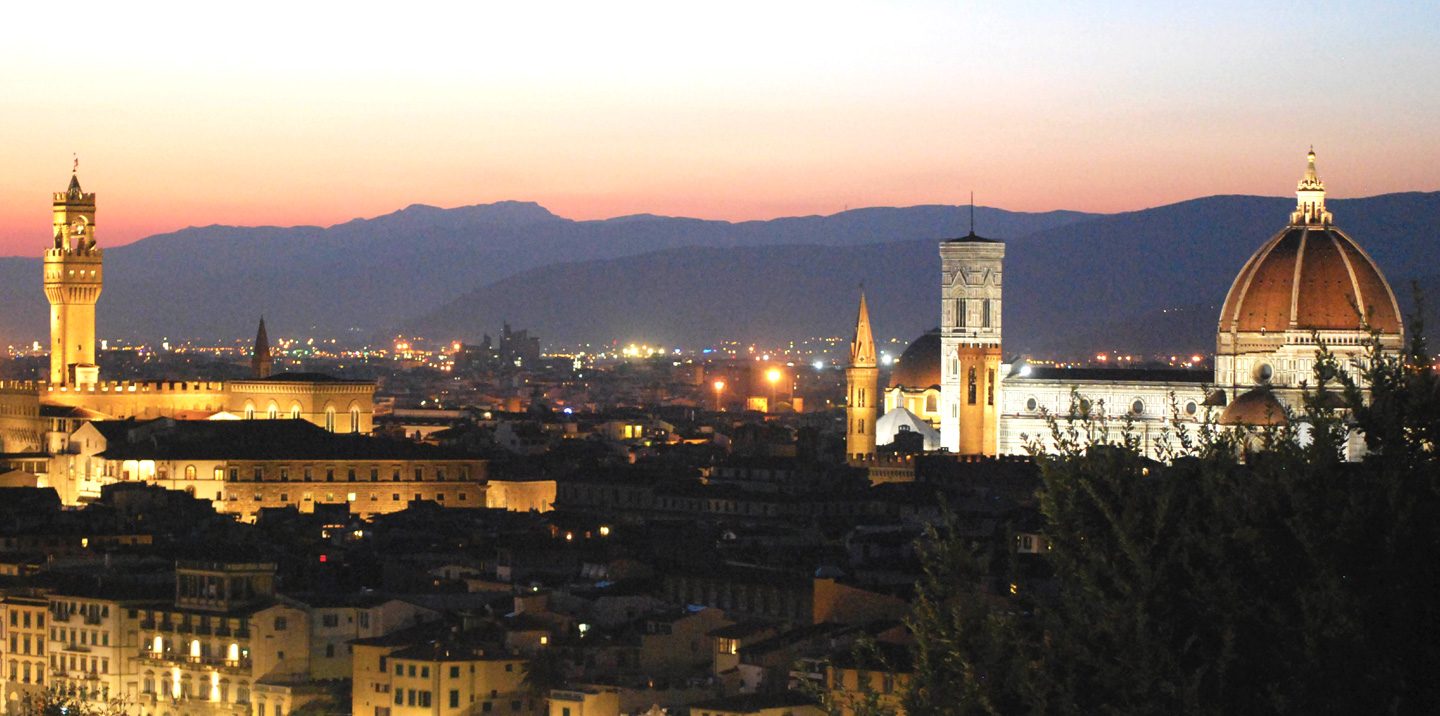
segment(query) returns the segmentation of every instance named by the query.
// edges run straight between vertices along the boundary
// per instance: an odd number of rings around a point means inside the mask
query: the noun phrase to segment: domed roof
[[[875,431],[877,445],[890,445],[900,432],[918,432],[923,438],[924,450],[935,450],[941,447],[940,433],[928,423],[905,408],[895,408],[886,413],[877,420]]]
[[[926,333],[911,343],[901,355],[891,372],[889,384],[890,388],[901,387],[912,389],[923,389],[941,385],[941,358],[942,344],[939,330],[935,329]]]
[[[1369,316],[1371,327],[1387,334],[1401,333],[1398,305],[1388,284],[1369,256],[1348,236],[1331,226],[1317,227],[1290,227],[1273,237],[1249,260],[1232,285],[1222,310],[1219,328],[1221,332],[1249,332],[1299,330],[1356,330],[1361,328],[1356,306]]]
[[[1220,333],[1328,330],[1357,330],[1361,327],[1355,306],[1369,317],[1370,327],[1384,334],[1400,334],[1402,330],[1398,306],[1390,287],[1376,265],[1354,240],[1330,224],[1332,216],[1324,207],[1324,189],[1314,170],[1314,153],[1310,154],[1310,168],[1298,187],[1299,209],[1291,216],[1291,225],[1267,241],[1246,263],[1232,285],[1221,313],[1218,326]]]
[[[1222,425],[1248,425],[1253,426],[1284,425],[1287,421],[1284,407],[1268,388],[1261,387],[1249,390],[1237,396],[1223,411],[1218,421]]]

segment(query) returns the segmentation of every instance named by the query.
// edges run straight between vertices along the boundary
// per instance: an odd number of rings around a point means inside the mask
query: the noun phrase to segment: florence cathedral
[[[1403,328],[1396,299],[1384,276],[1359,243],[1333,224],[1312,151],[1297,190],[1297,207],[1284,228],[1259,247],[1233,281],[1218,319],[1213,375],[1178,369],[1062,369],[1001,362],[1002,279],[1005,244],[974,235],[941,242],[941,327],[915,340],[902,354],[883,393],[883,414],[877,420],[874,408],[852,408],[847,416],[847,457],[854,462],[874,458],[874,446],[889,444],[902,429],[921,432],[927,450],[940,449],[966,456],[1024,455],[1033,440],[1044,446],[1051,432],[1045,415],[1067,416],[1074,406],[1117,422],[1129,420],[1147,455],[1159,456],[1162,431],[1194,430],[1217,408],[1219,425],[1275,425],[1286,420],[1287,408],[1298,408],[1307,382],[1312,379],[1318,338],[1356,378],[1374,332],[1385,351],[1398,351],[1403,343]],[[851,406],[856,396],[875,395],[874,372],[850,375]],[[863,302],[853,355],[867,355],[861,341],[871,341],[869,320]],[[1353,435],[1346,451],[1353,460],[1363,451],[1363,442]]]

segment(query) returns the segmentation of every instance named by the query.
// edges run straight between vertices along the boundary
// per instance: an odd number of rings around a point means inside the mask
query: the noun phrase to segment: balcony
[[[65,610],[57,610],[55,611],[51,611],[51,621],[57,623],[68,623],[71,615]]]
[[[248,674],[251,667],[251,660],[247,658],[235,660],[213,656],[208,657],[169,653],[165,654],[158,654],[152,651],[143,650],[138,653],[139,662],[161,667],[166,667],[190,665],[201,667],[207,666],[222,671],[233,671]]]

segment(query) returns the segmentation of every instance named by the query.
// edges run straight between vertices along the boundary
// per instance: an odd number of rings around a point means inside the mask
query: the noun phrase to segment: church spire
[[[850,364],[854,367],[865,367],[872,368],[877,366],[875,349],[865,297],[862,291],[854,341],[851,346],[850,357]]]
[[[1313,224],[1329,225],[1333,219],[1333,215],[1325,209],[1325,190],[1323,182],[1318,176],[1315,164],[1315,154],[1312,146],[1308,156],[1307,172],[1297,185],[1297,210],[1292,213],[1291,224],[1297,226]]]
[[[252,360],[252,377],[256,379],[268,378],[272,373],[272,359],[264,319],[262,315],[259,325],[253,349]]]

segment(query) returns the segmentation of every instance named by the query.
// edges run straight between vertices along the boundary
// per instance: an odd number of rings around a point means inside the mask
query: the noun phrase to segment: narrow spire
[[[256,379],[269,378],[272,372],[272,358],[264,318],[261,316],[252,354],[252,377]]]
[[[872,368],[877,366],[875,347],[870,325],[866,300],[862,291],[854,341],[852,343],[850,354],[850,363],[852,367],[865,367]]]
[[[969,219],[970,217],[969,234],[970,238],[975,236],[975,220],[974,222],[975,212],[974,193],[972,189],[970,193]]]

